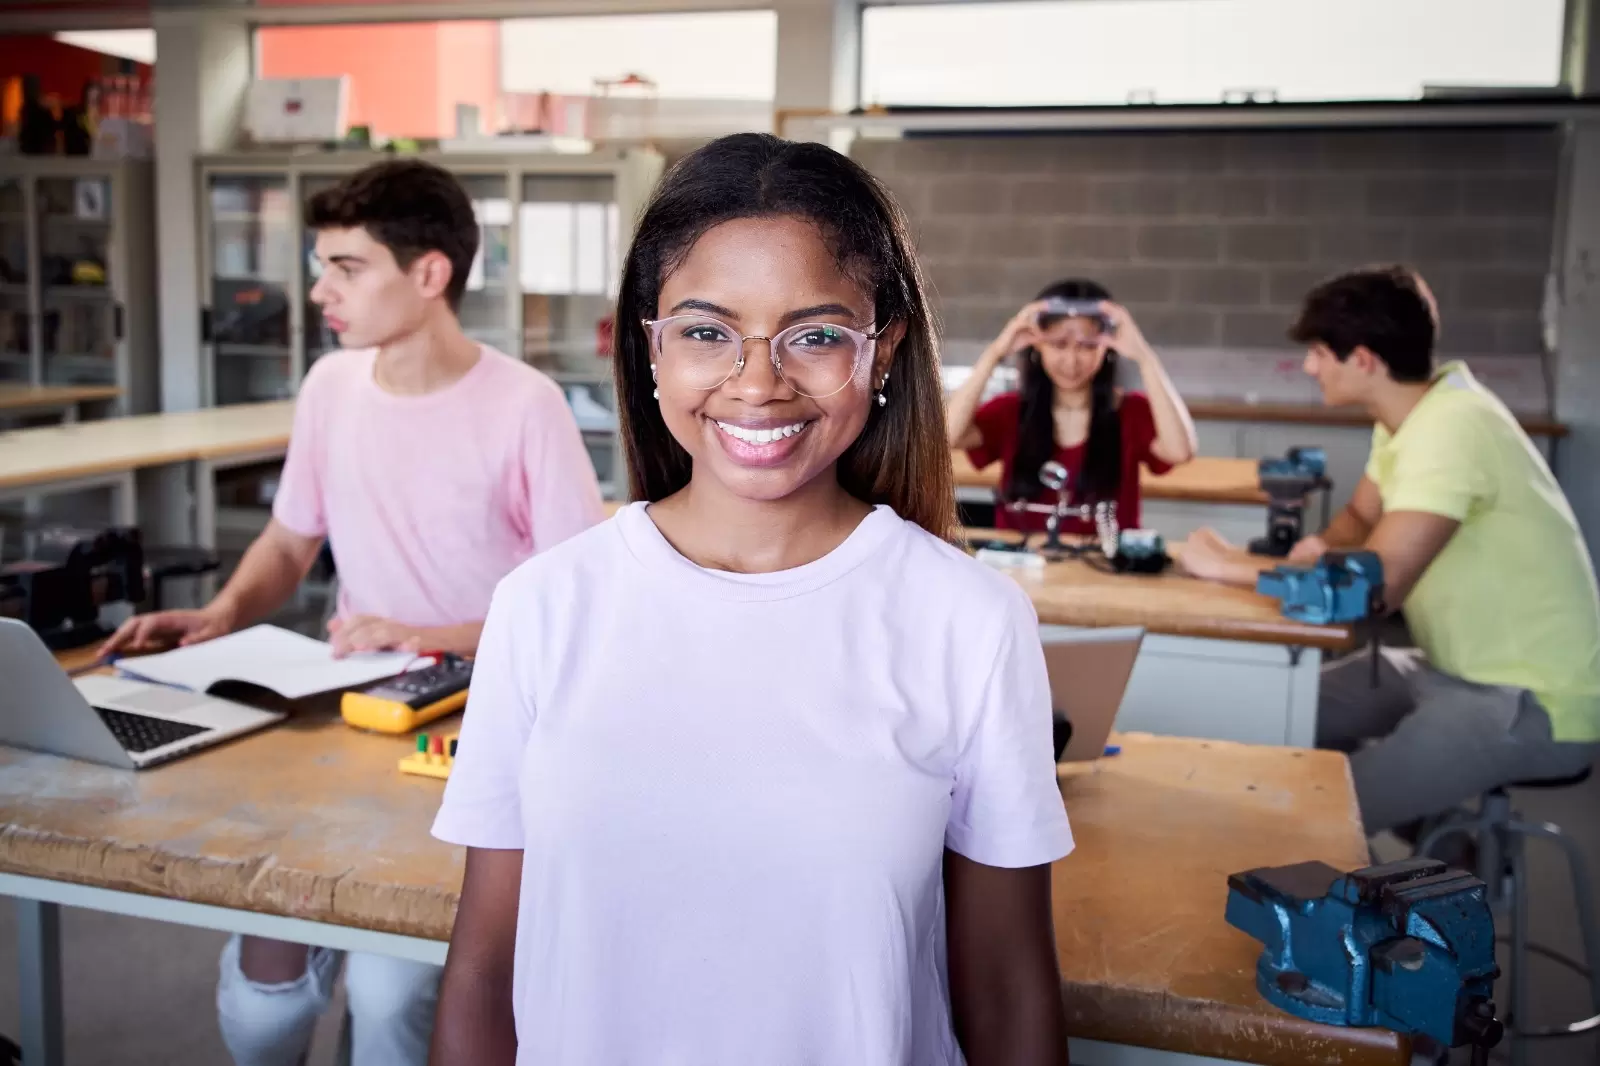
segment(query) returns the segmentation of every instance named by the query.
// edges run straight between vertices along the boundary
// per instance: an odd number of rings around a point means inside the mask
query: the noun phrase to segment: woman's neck
[[[1052,412],[1058,416],[1089,411],[1092,403],[1092,397],[1090,388],[1070,390],[1064,390],[1057,388],[1053,391]]]
[[[738,573],[769,573],[791,569],[821,559],[844,542],[872,509],[839,487],[835,470],[829,469],[789,496],[770,502],[739,497],[708,476],[692,477],[687,487],[651,507],[651,514],[663,536],[685,557],[703,568]]]

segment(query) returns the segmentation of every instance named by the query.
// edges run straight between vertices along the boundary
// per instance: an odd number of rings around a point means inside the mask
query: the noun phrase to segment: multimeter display
[[[437,718],[461,708],[465,704],[472,673],[472,661],[448,655],[442,662],[384,680],[364,689],[345,693],[341,702],[341,713],[346,722],[357,727],[385,733],[407,733]]]

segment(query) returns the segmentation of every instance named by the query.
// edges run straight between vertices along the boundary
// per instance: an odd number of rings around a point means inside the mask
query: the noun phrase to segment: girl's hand
[[[1130,312],[1120,304],[1108,300],[1100,302],[1100,310],[1108,320],[1112,337],[1112,345],[1119,353],[1139,364],[1152,355],[1153,351]]]
[[[996,360],[1013,355],[1037,343],[1041,338],[1038,326],[1039,317],[1045,307],[1045,301],[1035,301],[1024,306],[1008,322],[990,347],[990,351]]]

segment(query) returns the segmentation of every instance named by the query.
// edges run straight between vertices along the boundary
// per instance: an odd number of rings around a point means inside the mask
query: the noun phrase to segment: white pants
[[[247,978],[240,966],[240,936],[228,940],[221,955],[217,1005],[222,1036],[237,1066],[298,1066],[306,1056],[317,1020],[328,1010],[341,959],[345,962],[346,997],[351,1020],[351,1066],[426,1066],[441,969],[429,964],[379,955],[339,952],[320,947],[308,948],[307,971],[294,981],[267,985]]]

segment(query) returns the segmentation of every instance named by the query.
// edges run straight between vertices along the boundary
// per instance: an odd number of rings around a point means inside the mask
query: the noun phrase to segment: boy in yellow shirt
[[[1572,511],[1547,465],[1510,412],[1459,363],[1433,364],[1437,317],[1431,294],[1414,271],[1397,267],[1356,271],[1325,282],[1309,294],[1289,336],[1308,347],[1304,370],[1318,381],[1326,404],[1362,406],[1376,421],[1368,464],[1351,500],[1320,535],[1303,538],[1289,560],[1309,564],[1331,548],[1376,551],[1383,563],[1386,607],[1403,610],[1418,649],[1384,649],[1376,688],[1365,655],[1326,666],[1318,706],[1317,746],[1347,751],[1366,828],[1371,834],[1442,812],[1497,785],[1580,774],[1600,752],[1600,601],[1592,564]],[[1253,587],[1259,567],[1238,560],[1216,534],[1203,530],[1186,545],[1182,565],[1195,576]]]

